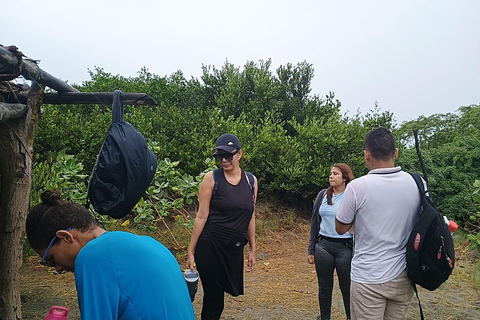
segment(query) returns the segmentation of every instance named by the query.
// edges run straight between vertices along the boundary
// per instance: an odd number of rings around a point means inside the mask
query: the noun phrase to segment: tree
[[[416,120],[405,123],[401,126],[397,133],[406,148],[399,162],[407,169],[421,172],[416,152],[411,140],[413,127],[419,130],[420,146],[426,167],[428,176],[429,188],[438,201],[440,210],[451,219],[455,220],[464,227],[468,228],[470,215],[476,209],[471,195],[473,191],[473,183],[480,175],[480,124],[480,105],[458,108],[458,114],[438,114],[427,117],[420,117]]]
[[[25,229],[25,221],[29,206],[29,196],[31,184],[31,172],[33,149],[33,139],[43,97],[43,89],[35,85],[29,92],[26,116],[18,119],[12,119],[5,122],[0,122],[0,149],[2,153],[0,164],[0,177],[1,181],[0,196],[0,258],[0,293],[0,313],[5,315],[7,320],[21,319],[20,280],[20,268],[22,261],[23,236]]]

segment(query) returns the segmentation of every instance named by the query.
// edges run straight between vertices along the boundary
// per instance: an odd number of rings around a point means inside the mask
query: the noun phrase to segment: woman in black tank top
[[[257,179],[252,175],[242,170],[239,163],[243,153],[239,139],[235,135],[227,133],[219,137],[216,142],[216,151],[214,155],[222,168],[210,172],[206,174],[200,186],[199,195],[199,207],[195,221],[190,244],[188,249],[187,268],[198,268],[204,292],[201,320],[208,320],[220,319],[224,306],[224,293],[226,292],[234,296],[243,295],[243,249],[248,241],[250,249],[246,272],[254,271],[256,263],[255,223],[254,207],[258,188]]]

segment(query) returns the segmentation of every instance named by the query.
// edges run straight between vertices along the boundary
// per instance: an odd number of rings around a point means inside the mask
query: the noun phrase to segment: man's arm
[[[352,183],[349,183],[346,188],[343,195],[342,202],[336,214],[335,221],[335,226],[337,233],[341,235],[346,233],[348,231],[353,227],[355,217],[357,209],[355,193],[352,187]]]
[[[352,228],[353,222],[348,224],[346,224],[339,222],[336,218],[335,221],[336,232],[341,235],[345,234],[346,232]]]

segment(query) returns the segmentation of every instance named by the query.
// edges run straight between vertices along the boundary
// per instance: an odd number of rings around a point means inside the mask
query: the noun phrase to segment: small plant
[[[473,193],[472,196],[479,209],[480,209],[480,180],[475,180],[474,185],[473,183],[474,188],[475,188]],[[476,229],[480,229],[480,211],[478,211],[470,215],[470,221]]]
[[[479,250],[480,252],[480,233],[475,234],[477,235],[472,234],[468,234],[467,237],[471,242],[470,250]]]
[[[479,233],[466,235],[468,236],[467,237],[471,242],[471,244],[470,249],[475,250],[479,250],[480,252],[480,231]],[[476,203],[480,206],[480,180],[475,180],[474,185],[473,185],[475,189],[472,195]],[[477,231],[480,227],[480,212],[476,212],[470,216],[470,220],[472,224],[476,227]]]
[[[211,159],[204,161],[208,168],[194,178],[187,174],[181,174],[177,169],[179,162],[173,162],[167,158],[158,162],[156,174],[150,186],[147,190],[144,197],[140,200],[134,210],[135,214],[134,221],[137,225],[139,229],[151,232],[158,231],[158,223],[163,224],[174,243],[174,247],[178,248],[182,247],[171,228],[165,219],[172,218],[176,225],[178,225],[189,231],[193,229],[194,218],[190,214],[186,207],[192,207],[195,212],[198,204],[197,199],[200,184],[203,179],[204,175],[214,167],[214,163]]]
[[[82,173],[84,169],[83,164],[76,160],[74,156],[66,154],[66,150],[62,150],[58,154],[56,158],[48,161],[34,163],[32,170],[33,177],[32,181],[31,196],[30,200],[33,205],[40,203],[40,197],[43,191],[48,190],[57,190],[61,192],[62,198],[81,203],[86,201],[86,186],[85,179],[88,176]]]

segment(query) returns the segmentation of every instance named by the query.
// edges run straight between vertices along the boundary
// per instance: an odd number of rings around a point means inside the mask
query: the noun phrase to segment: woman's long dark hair
[[[353,173],[351,169],[347,164],[343,163],[337,163],[332,166],[336,168],[337,168],[341,171],[342,175],[342,178],[345,179],[345,186],[351,181],[353,180]],[[331,186],[330,185],[326,192],[327,196],[327,204],[329,205],[333,205],[332,199],[333,193],[333,187]]]
[[[55,235],[58,230],[64,230],[70,227],[77,230],[84,232],[88,231],[94,222],[93,218],[88,210],[82,205],[69,201],[62,201],[59,191],[48,190],[42,193],[41,198],[42,202],[31,208],[26,221],[26,227],[27,237],[31,245],[34,250],[41,250],[46,248]],[[55,242],[59,240],[57,238]]]

